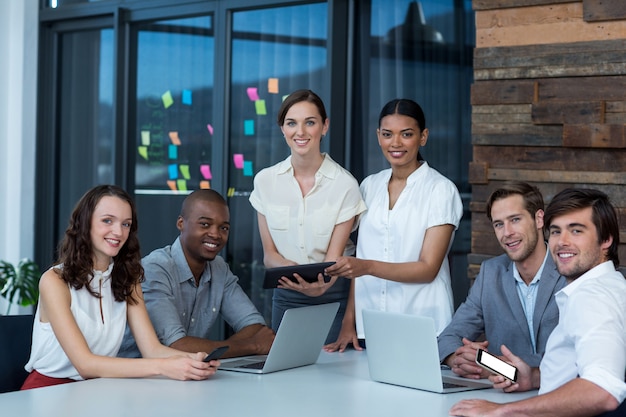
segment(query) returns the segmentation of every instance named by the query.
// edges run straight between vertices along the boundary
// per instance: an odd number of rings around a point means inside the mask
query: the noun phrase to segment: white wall
[[[0,260],[16,263],[22,258],[27,257],[32,258],[34,254],[34,222],[36,114],[37,60],[38,30],[38,0],[1,0],[0,5],[0,82]],[[6,302],[0,298],[0,314],[4,314],[7,307]],[[11,312],[18,312],[17,307]]]

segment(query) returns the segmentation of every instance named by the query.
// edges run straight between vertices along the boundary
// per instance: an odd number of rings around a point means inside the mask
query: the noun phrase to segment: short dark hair
[[[613,241],[607,252],[608,259],[613,261],[615,268],[619,267],[618,247],[620,242],[619,235],[619,228],[617,215],[614,207],[610,202],[608,197],[604,192],[594,189],[587,189],[567,188],[555,195],[551,202],[547,206],[544,218],[544,228],[548,232],[552,221],[556,217],[574,211],[591,207],[592,209],[592,219],[597,231],[599,244],[608,240],[612,237]]]
[[[300,102],[305,101],[314,104],[317,108],[323,122],[327,121],[327,113],[323,102],[319,96],[311,90],[305,89],[301,89],[293,92],[283,101],[277,115],[277,125],[282,126],[285,120],[287,113],[292,106]]]
[[[487,201],[486,208],[486,214],[490,221],[493,221],[491,212],[494,202],[515,195],[521,195],[524,201],[524,207],[531,215],[534,219],[538,210],[544,210],[544,202],[543,197],[540,191],[537,187],[522,181],[508,181],[492,192]]]
[[[193,204],[197,201],[203,201],[219,203],[227,207],[227,202],[221,194],[216,191],[212,189],[199,189],[194,191],[185,198],[182,204],[181,208],[180,217],[186,220],[189,213]]]

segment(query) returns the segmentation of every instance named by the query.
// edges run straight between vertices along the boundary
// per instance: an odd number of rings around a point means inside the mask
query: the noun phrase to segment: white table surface
[[[496,402],[509,402],[536,395],[536,391],[510,394],[491,389],[449,394],[438,394],[375,382],[370,379],[365,352],[351,350],[343,353],[321,353],[317,364],[264,375],[219,371],[207,381],[176,381],[162,378],[142,379],[111,379],[103,378],[25,391],[0,394],[0,417],[71,417],[75,416],[98,417],[128,417],[227,416],[267,416],[322,417],[335,416],[360,417],[447,416],[451,405],[464,398],[481,398]]]

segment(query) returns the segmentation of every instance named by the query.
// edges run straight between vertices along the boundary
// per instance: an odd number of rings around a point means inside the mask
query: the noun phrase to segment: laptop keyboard
[[[447,382],[443,382],[443,388],[461,388],[466,387],[465,385],[461,385]]]
[[[254,362],[256,363],[251,363],[244,365],[240,366],[241,368],[254,369],[263,369],[265,362]]]

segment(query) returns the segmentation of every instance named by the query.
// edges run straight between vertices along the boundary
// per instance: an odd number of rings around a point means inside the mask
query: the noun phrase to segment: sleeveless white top
[[[97,293],[101,294],[103,298],[96,298],[84,287],[77,291],[70,286],[71,302],[71,311],[92,353],[98,355],[116,357],[123,338],[126,322],[127,303],[115,301],[111,288],[111,280],[110,276],[113,266],[112,262],[106,272],[94,271],[94,275],[90,282],[91,288]],[[83,379],[72,364],[59,343],[49,323],[42,323],[39,318],[40,314],[38,306],[35,316],[33,328],[33,336],[30,359],[24,368],[29,372],[35,370],[44,375],[56,378],[70,378],[76,380]]]

